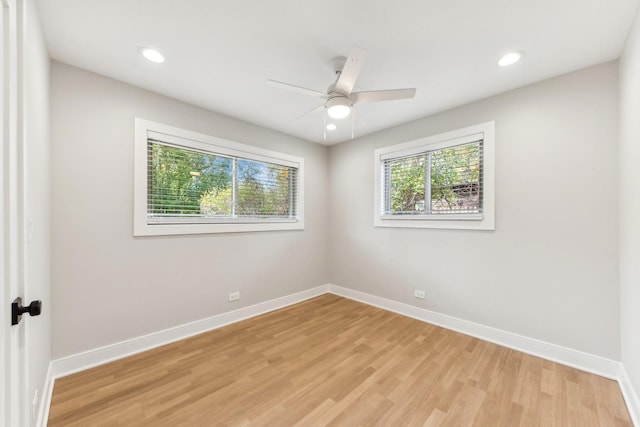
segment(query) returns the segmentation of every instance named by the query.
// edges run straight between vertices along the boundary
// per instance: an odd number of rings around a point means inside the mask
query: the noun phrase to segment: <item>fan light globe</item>
[[[328,115],[335,119],[341,119],[346,117],[350,114],[350,110],[351,102],[347,97],[343,96],[338,96],[328,100],[326,106]]]

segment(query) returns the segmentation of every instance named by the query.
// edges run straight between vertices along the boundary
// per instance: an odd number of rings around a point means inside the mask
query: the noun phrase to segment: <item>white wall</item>
[[[52,62],[52,162],[53,318],[53,357],[58,358],[178,325],[327,283],[327,217],[328,151],[325,147],[239,121],[70,66]],[[161,123],[303,157],[305,161],[305,231],[296,231],[134,238],[132,226],[134,123],[135,116]],[[242,299],[233,303],[227,302],[227,293],[240,290]]]
[[[617,208],[617,63],[607,63],[515,90],[452,110],[331,147],[330,154],[330,281],[335,284],[593,354],[619,361],[619,321]],[[373,228],[373,152],[375,148],[403,142],[492,120],[496,123],[496,230],[492,232],[449,230]],[[413,298],[414,289],[426,290],[426,302]]]
[[[628,38],[620,63],[620,108],[619,181],[620,201],[619,205],[620,245],[620,287],[621,315],[621,359],[636,394],[636,400],[640,395],[640,13],[636,18]],[[640,410],[640,401],[635,401],[636,411]]]
[[[25,183],[24,206],[27,219],[27,229],[25,267],[25,304],[37,298],[43,301],[43,311],[41,317],[25,319],[27,372],[26,384],[27,402],[28,407],[37,389],[42,394],[51,353],[50,243],[50,179],[49,126],[49,58],[41,29],[35,0],[28,0],[21,3],[24,7],[23,63],[24,103],[23,127],[24,131],[24,160],[26,175]],[[30,413],[26,419],[30,423],[35,423]]]

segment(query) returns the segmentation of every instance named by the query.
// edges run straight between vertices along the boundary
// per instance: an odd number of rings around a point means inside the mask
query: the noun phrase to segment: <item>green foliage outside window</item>
[[[390,214],[415,214],[458,213],[481,212],[481,200],[480,185],[481,181],[480,142],[442,149],[405,158],[386,160],[385,168],[388,191],[388,205],[385,210]],[[425,203],[425,197],[430,199]]]
[[[231,217],[235,216],[256,217],[288,217],[294,213],[291,194],[294,190],[295,176],[295,169],[288,167],[243,159],[238,159],[176,147],[149,142],[148,146],[149,166],[149,191],[148,216],[197,217]],[[235,200],[234,197],[234,174],[235,176]]]
[[[390,178],[390,193],[391,211],[396,213],[413,212],[420,212],[425,210],[426,170],[426,155],[421,155],[397,160],[393,160],[390,164],[391,173]]]

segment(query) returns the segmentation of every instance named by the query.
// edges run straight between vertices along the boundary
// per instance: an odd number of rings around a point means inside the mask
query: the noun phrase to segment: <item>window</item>
[[[494,230],[494,122],[490,122],[414,141],[375,150],[376,185],[374,226],[385,227],[447,228]]]
[[[191,132],[136,118],[135,168],[134,236],[157,235],[282,230],[303,229],[303,159],[289,155],[262,149]]]

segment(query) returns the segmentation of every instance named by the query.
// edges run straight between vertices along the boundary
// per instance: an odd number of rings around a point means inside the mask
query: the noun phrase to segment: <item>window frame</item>
[[[487,230],[495,230],[495,169],[494,165],[495,149],[495,121],[483,123],[399,144],[384,147],[374,150],[374,227],[423,228],[452,229]],[[381,192],[385,185],[383,167],[385,159],[404,157],[430,151],[438,150],[477,141],[479,136],[483,141],[482,162],[482,187],[483,196],[481,213],[465,214],[397,215],[384,215],[385,200]]]
[[[134,236],[176,235],[193,234],[298,230],[304,230],[304,158],[248,145],[170,126],[136,117],[134,127],[135,131],[134,142]],[[214,222],[201,222],[183,223],[174,220],[165,223],[154,221],[150,223],[147,219],[148,176],[147,161],[147,143],[149,138],[160,140],[168,145],[215,154],[297,168],[296,179],[296,215],[294,219],[272,218],[242,218],[237,220],[233,218],[221,218]]]

